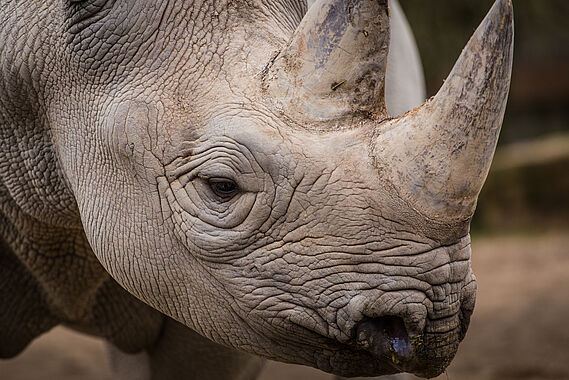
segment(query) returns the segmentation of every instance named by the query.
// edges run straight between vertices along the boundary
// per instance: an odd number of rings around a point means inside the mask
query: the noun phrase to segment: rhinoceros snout
[[[438,376],[448,366],[455,354],[466,329],[462,315],[455,315],[442,320],[432,321],[426,320],[424,331],[417,333],[408,329],[403,318],[396,316],[387,316],[365,319],[357,324],[355,328],[355,341],[358,348],[369,353],[376,360],[387,364],[393,368],[395,372],[409,372],[428,378]],[[444,324],[447,328],[442,332]]]
[[[358,350],[367,354],[380,368],[390,368],[394,372],[408,372],[428,378],[437,376],[445,370],[455,355],[460,341],[464,338],[474,306],[476,286],[475,279],[470,269],[461,283],[443,285],[450,291],[446,294],[441,294],[433,299],[427,295],[432,293],[407,290],[385,293],[375,299],[368,294],[354,297],[348,308],[354,321],[350,333],[351,344]],[[372,376],[371,372],[365,376]]]

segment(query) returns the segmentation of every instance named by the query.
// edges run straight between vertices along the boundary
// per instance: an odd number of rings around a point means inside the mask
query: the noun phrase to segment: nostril
[[[400,366],[412,359],[414,352],[409,335],[401,318],[394,316],[384,316],[361,321],[356,327],[356,340],[359,347],[374,354],[376,357],[383,357],[389,360],[395,365]]]

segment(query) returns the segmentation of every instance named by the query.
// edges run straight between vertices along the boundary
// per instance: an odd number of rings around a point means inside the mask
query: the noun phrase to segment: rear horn
[[[269,97],[282,112],[298,122],[306,122],[340,120],[359,114],[378,113],[385,116],[384,85],[389,39],[389,18],[387,0],[319,0],[312,5],[295,32],[290,43],[282,50],[268,70],[264,80]]]

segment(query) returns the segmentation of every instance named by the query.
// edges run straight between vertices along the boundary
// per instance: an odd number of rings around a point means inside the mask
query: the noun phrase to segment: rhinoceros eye
[[[207,181],[210,187],[214,194],[220,198],[225,201],[229,200],[239,193],[240,190],[236,183],[232,180],[227,178],[211,178]]]

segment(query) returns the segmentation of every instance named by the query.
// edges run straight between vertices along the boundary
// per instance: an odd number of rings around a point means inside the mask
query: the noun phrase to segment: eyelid
[[[264,176],[259,179],[259,173],[253,171],[249,172],[237,171],[225,164],[207,162],[178,178],[179,183],[183,186],[187,186],[192,181],[197,180],[207,185],[209,181],[213,179],[226,179],[234,182],[241,192],[256,192],[261,191],[264,187]]]
[[[196,175],[199,178],[207,180],[216,179],[227,179],[237,183],[234,172],[231,168],[225,167],[222,165],[217,165],[214,167],[206,167],[200,168]]]
[[[236,181],[231,178],[225,177],[216,176],[214,177],[208,177],[204,179],[206,179],[210,182],[231,182],[236,184],[237,187],[237,185]]]

